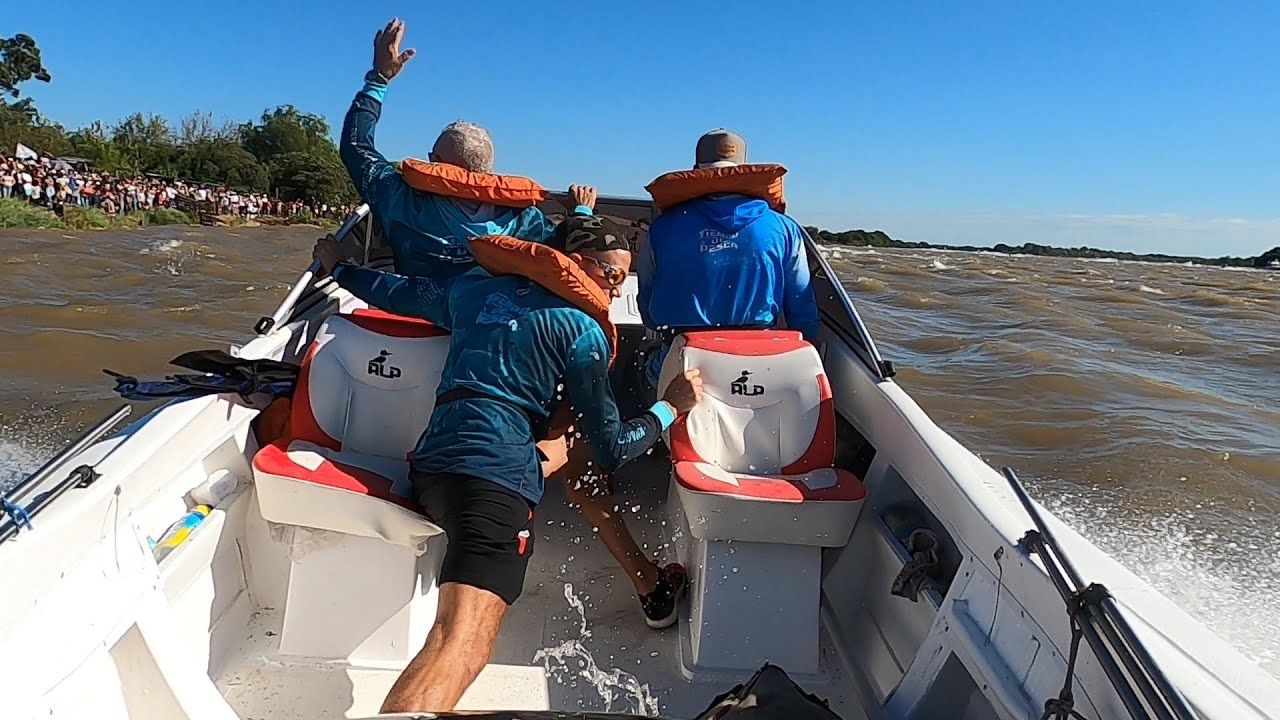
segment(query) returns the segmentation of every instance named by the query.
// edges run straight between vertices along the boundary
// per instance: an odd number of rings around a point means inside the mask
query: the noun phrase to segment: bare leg
[[[507,605],[499,596],[489,591],[459,583],[446,583],[440,586],[439,606],[436,619],[423,648],[413,659],[394,684],[381,708],[381,713],[412,712],[444,712],[451,711],[488,661]]]
[[[590,449],[585,443],[576,443],[569,448],[567,464],[556,475],[564,484],[570,502],[577,505],[584,519],[596,529],[602,541],[631,580],[639,596],[653,593],[659,578],[659,568],[637,545],[626,525],[622,514],[616,510],[617,504],[612,493],[612,477],[601,473],[590,465]]]

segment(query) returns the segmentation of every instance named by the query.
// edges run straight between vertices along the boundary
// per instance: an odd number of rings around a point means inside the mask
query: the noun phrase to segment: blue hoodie
[[[609,343],[599,324],[590,316],[528,279],[515,276],[492,276],[477,266],[453,277],[409,277],[340,264],[333,271],[335,282],[370,305],[397,314],[424,318],[450,331],[450,346],[437,396],[461,390],[472,396],[437,405],[412,457],[412,468],[426,474],[455,473],[488,480],[519,493],[535,505],[542,497],[544,482],[534,439],[534,423],[544,426],[562,388],[580,415],[575,423],[591,446],[598,469],[608,472],[648,451],[675,418],[667,404],[658,403],[635,419],[622,421],[609,383]]]
[[[488,235],[507,235],[533,242],[545,242],[553,234],[554,226],[537,207],[518,209],[453,199],[413,190],[405,182],[396,168],[374,147],[374,133],[388,85],[372,70],[366,77],[365,86],[356,96],[346,116],[340,142],[340,156],[362,198],[369,204],[391,247],[397,272],[409,275],[457,274],[473,265],[466,238]]]
[[[792,219],[771,209],[766,201],[736,195],[713,195],[686,202],[666,211],[654,220],[638,259],[639,309],[644,324],[651,329],[728,326],[774,326],[784,319],[787,326],[800,331],[812,344],[817,342],[820,325],[801,228]]]

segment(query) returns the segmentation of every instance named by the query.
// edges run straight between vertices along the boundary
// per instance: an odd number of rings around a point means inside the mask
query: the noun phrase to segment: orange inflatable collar
[[[655,179],[645,187],[661,210],[665,210],[687,201],[713,194],[736,194],[765,200],[776,212],[785,212],[786,207],[783,190],[783,176],[788,170],[780,164],[746,164],[737,166],[708,168],[669,172]]]
[[[406,183],[415,190],[453,198],[485,202],[504,207],[527,208],[541,203],[547,196],[546,190],[533,180],[519,176],[472,172],[461,167],[443,163],[432,163],[406,157],[401,163],[400,170]]]
[[[580,266],[564,254],[548,246],[507,236],[483,236],[469,239],[471,252],[478,264],[492,275],[514,275],[526,277],[594,318],[605,333],[610,349],[609,365],[613,364],[617,350],[617,332],[609,316],[610,297]]]

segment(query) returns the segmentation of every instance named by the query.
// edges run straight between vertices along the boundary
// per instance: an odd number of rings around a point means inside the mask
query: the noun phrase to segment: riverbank
[[[124,229],[160,225],[193,225],[198,224],[193,216],[181,211],[165,208],[161,208],[115,216],[110,216],[98,208],[88,208],[76,206],[67,206],[62,217],[46,209],[33,206],[24,201],[11,199],[0,200],[0,228],[91,230]]]
[[[141,227],[175,225],[202,225],[198,218],[189,213],[169,208],[160,208],[114,216],[110,216],[98,208],[67,206],[62,217],[46,209],[33,206],[22,200],[0,199],[0,229],[120,230]],[[306,226],[324,229],[338,227],[336,221],[306,217],[286,218],[264,216],[250,220],[229,216],[218,216],[215,224],[227,227],[261,227]]]
[[[1087,247],[1065,248],[1026,243],[1020,246],[1011,246],[1003,243],[988,247],[942,245],[923,242],[912,242],[897,240],[880,231],[850,230],[837,233],[813,227],[805,228],[816,242],[826,245],[864,247],[953,250],[977,252],[993,252],[1012,255],[1029,255],[1065,258],[1107,259],[1167,263],[1263,268],[1269,267],[1272,261],[1280,262],[1280,246],[1255,257],[1224,257],[1212,258],[1155,254],[1138,254],[1127,252],[1105,250]]]

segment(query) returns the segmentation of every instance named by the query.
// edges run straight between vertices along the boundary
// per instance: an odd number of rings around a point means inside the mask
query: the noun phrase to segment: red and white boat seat
[[[290,435],[262,448],[252,460],[260,512],[267,521],[382,539],[412,548],[420,548],[424,540],[442,531],[423,516],[413,498],[408,475],[408,458],[432,414],[437,387],[449,348],[448,332],[423,320],[402,317],[371,309],[358,309],[349,314],[332,316],[325,321],[304,358],[291,406]]]
[[[846,545],[866,491],[857,476],[835,466],[836,424],[831,388],[817,350],[794,331],[714,331],[687,332],[674,340],[658,384],[663,389],[678,372],[699,368],[705,393],[698,406],[668,429],[677,488],[694,536],[700,539],[733,540],[835,547]]]

